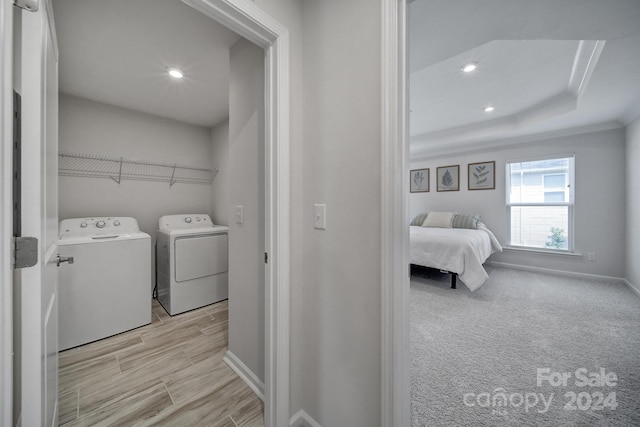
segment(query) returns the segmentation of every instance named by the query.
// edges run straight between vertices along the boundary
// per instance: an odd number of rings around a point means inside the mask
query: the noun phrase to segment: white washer
[[[60,223],[59,250],[61,256],[74,258],[74,264],[61,264],[59,271],[59,348],[63,350],[107,337],[151,323],[151,247],[151,239],[149,235],[140,231],[136,219],[128,217],[100,217],[90,218],[64,219]]]
[[[168,215],[160,218],[157,236],[157,252],[156,257],[158,300],[169,314],[173,315],[214,303],[228,298],[228,227],[213,224],[208,214],[186,214],[184,215]]]

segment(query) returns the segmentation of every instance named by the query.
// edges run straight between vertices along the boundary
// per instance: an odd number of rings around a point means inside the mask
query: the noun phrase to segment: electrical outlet
[[[596,261],[596,254],[593,252],[589,252],[587,255],[588,262],[589,261]]]

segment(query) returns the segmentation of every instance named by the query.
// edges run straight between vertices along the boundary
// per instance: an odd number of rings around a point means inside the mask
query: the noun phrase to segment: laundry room
[[[60,339],[65,341],[61,349],[77,352],[86,344],[114,335],[116,340],[128,338],[131,329],[146,325],[173,325],[181,318],[189,328],[197,324],[202,336],[224,328],[224,360],[237,372],[239,365],[258,387],[264,384],[264,255],[265,251],[264,50],[179,0],[53,0],[59,54],[58,209],[61,261],[72,260],[60,268]],[[122,241],[113,257],[100,249],[90,263],[86,261],[90,250],[79,246],[73,254],[65,237],[75,232],[92,240],[93,247],[126,239],[138,241],[136,249]],[[62,379],[67,366],[61,352],[61,395],[75,395],[76,418],[63,419],[69,422],[82,415],[81,390],[97,386]],[[93,314],[96,318],[101,312],[109,325],[100,335],[67,331]],[[189,344],[197,348],[198,333],[186,345],[181,341],[194,330],[181,335],[170,329],[192,364],[197,364],[200,353],[189,354]],[[73,286],[67,285],[73,280],[94,285],[80,297]],[[138,299],[138,305],[108,298],[119,292],[121,301]],[[118,326],[118,319],[138,318],[131,323]],[[73,270],[85,272],[81,279],[72,279]],[[209,317],[223,322],[213,326],[206,323]],[[61,300],[76,292],[72,304]],[[222,350],[218,342],[212,352]],[[74,364],[82,371],[86,366]]]

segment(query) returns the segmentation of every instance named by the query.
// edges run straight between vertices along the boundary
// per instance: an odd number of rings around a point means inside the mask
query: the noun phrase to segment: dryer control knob
[[[184,219],[185,223],[191,223],[192,221],[193,220],[189,217],[187,217]]]
[[[96,222],[96,227],[99,228],[104,228],[106,226],[106,222],[103,220],[99,220],[101,221]]]
[[[87,223],[86,222],[82,222],[80,225],[81,228],[85,228],[87,227]]]
[[[121,223],[119,222],[121,221],[115,220],[114,222],[114,226],[120,226]]]
[[[200,217],[196,217],[196,221],[199,222],[201,221]]]

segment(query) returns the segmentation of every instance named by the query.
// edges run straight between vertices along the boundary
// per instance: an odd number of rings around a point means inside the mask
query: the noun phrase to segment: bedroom
[[[474,424],[500,425],[516,420],[523,425],[574,422],[589,424],[603,419],[623,423],[637,423],[638,367],[629,359],[638,353],[639,289],[633,254],[637,254],[638,229],[631,219],[638,208],[638,140],[640,98],[638,77],[640,32],[637,22],[638,3],[620,2],[607,9],[602,5],[577,8],[573,1],[555,9],[494,1],[479,7],[467,1],[455,8],[438,1],[417,0],[410,4],[411,134],[410,170],[424,172],[423,184],[410,193],[410,218],[426,212],[456,212],[463,215],[477,215],[503,246],[484,263],[489,278],[480,287],[459,285],[456,290],[449,289],[449,276],[436,270],[412,267],[411,298],[411,425]],[[476,401],[462,401],[462,396],[499,389],[505,393],[536,392],[536,367],[573,373],[584,364],[589,371],[619,369],[618,409],[562,411],[563,393],[585,391],[574,387],[538,390],[547,398],[550,390],[556,392],[556,404],[537,416],[516,408],[481,407]],[[477,190],[469,176],[476,165],[492,169],[493,183]],[[547,218],[536,232],[522,233],[526,226],[535,231],[539,214],[517,216],[527,210],[546,209]],[[549,167],[518,182],[515,176],[527,167],[544,165]],[[537,182],[537,198],[514,200],[513,194],[534,188]],[[548,160],[567,159],[567,168],[558,173]],[[473,366],[463,358],[482,355],[486,362]],[[445,189],[441,178],[448,169],[452,178]],[[474,331],[461,332],[471,323]],[[605,387],[597,391],[616,391]]]

